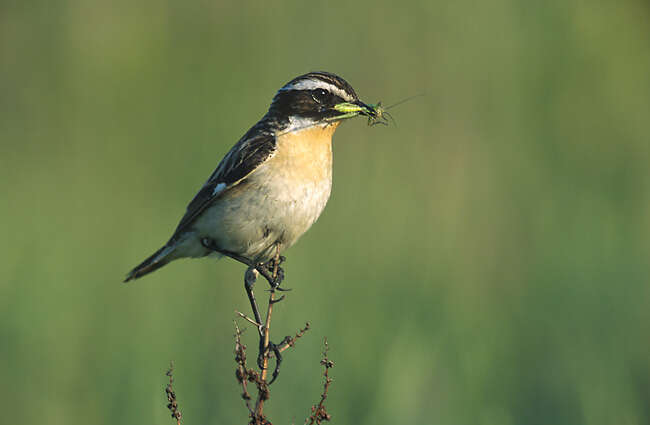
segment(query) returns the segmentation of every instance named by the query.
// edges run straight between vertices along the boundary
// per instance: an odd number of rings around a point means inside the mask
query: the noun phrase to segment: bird
[[[290,247],[311,227],[321,214],[330,196],[332,184],[332,136],[342,121],[358,116],[367,116],[369,121],[381,119],[381,109],[361,101],[352,86],[340,76],[319,70],[298,76],[281,87],[273,98],[267,113],[231,148],[191,201],[171,237],[163,246],[128,273],[124,282],[140,278],[177,259],[213,256],[220,257],[227,256],[245,264],[268,279],[270,275],[264,265],[273,263],[276,267],[285,258],[279,255]]]

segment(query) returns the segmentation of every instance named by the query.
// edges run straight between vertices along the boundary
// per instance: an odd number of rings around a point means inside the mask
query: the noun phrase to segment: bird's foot
[[[277,262],[274,258],[270,260],[265,263],[261,263],[256,266],[256,270],[267,280],[272,290],[285,291],[289,291],[292,289],[286,288],[281,288],[280,285],[285,278],[285,274],[284,269],[279,265],[287,259],[283,256],[279,256]],[[277,300],[278,302],[281,298]]]
[[[276,359],[275,367],[272,374],[272,378],[268,384],[271,385],[276,379],[279,376],[280,366],[283,360],[280,349],[287,341],[288,337],[284,337],[286,338],[278,346],[270,341],[269,340],[268,346],[264,347],[263,341],[261,341],[260,346],[260,350],[257,361],[258,362],[258,366],[261,370],[265,370],[264,364],[265,358],[270,358],[271,351]]]

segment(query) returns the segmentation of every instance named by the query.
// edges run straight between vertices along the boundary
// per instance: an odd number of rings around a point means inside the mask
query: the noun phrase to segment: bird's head
[[[366,116],[374,119],[377,115],[375,108],[360,101],[353,88],[342,78],[334,74],[323,72],[312,72],[295,78],[283,86],[277,93],[273,99],[269,112],[273,116],[280,121],[285,122],[291,127],[301,128],[335,122],[359,116]]]

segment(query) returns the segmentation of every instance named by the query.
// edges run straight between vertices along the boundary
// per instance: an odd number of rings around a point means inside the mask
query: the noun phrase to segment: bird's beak
[[[377,113],[375,107],[366,104],[358,100],[352,102],[346,102],[335,105],[334,108],[337,111],[343,113],[335,119],[345,119],[352,118],[356,116],[361,115],[366,116],[370,118],[377,118]]]

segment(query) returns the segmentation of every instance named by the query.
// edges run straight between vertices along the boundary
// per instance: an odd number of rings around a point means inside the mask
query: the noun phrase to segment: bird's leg
[[[280,291],[287,291],[291,289],[280,288],[279,285],[284,279],[285,274],[283,269],[278,266],[287,259],[283,256],[279,255],[279,248],[276,244],[276,257],[265,263],[255,263],[247,258],[232,252],[220,249],[217,247],[212,239],[206,237],[201,239],[201,244],[206,248],[233,259],[250,267],[253,266],[269,283],[272,289],[276,289]]]
[[[259,310],[257,304],[255,296],[253,292],[253,288],[256,281],[258,272],[252,267],[249,267],[245,273],[244,282],[245,289],[251,305],[256,322],[258,326],[258,331],[263,342],[264,328]]]
[[[278,345],[270,343],[269,349],[273,352],[276,359],[276,365],[272,375],[272,378],[268,385],[270,385],[275,381],[279,374],[280,366],[282,360],[281,351],[281,347],[289,342],[291,338],[288,336],[283,339],[283,341]]]
[[[245,273],[244,282],[245,289],[251,305],[255,319],[258,325],[258,330],[262,338],[264,333],[261,317],[253,291],[253,288],[256,281],[258,272],[253,265],[253,262],[246,258],[235,253],[223,250],[218,248],[212,239],[206,237],[201,239],[201,244],[206,248],[233,259],[248,266],[249,267]]]
[[[257,279],[258,271],[252,266],[250,266],[245,273],[244,283],[246,292],[249,299],[258,328],[259,336],[260,334],[258,357],[258,365],[262,370],[265,368],[264,363],[264,359],[268,344],[268,347],[275,352],[278,349],[270,348],[275,346],[268,338],[268,333],[269,331],[266,326],[262,324],[262,320],[253,290],[254,285]],[[277,376],[278,365],[274,371],[272,383]]]
[[[261,273],[269,282],[271,286],[266,326],[264,330],[265,338],[261,338],[260,342],[258,360],[258,366],[265,372],[272,352],[276,359],[276,364],[269,385],[273,383],[279,375],[280,365],[282,361],[282,357],[279,347],[284,344],[287,338],[278,346],[271,341],[269,337],[269,327],[272,309],[273,305],[285,298],[283,296],[276,300],[275,297],[275,290],[279,289],[279,285],[285,275],[279,265],[286,259],[279,254],[279,246],[276,245],[276,254],[274,258],[265,264],[261,264],[262,268],[270,275],[268,277]]]
[[[268,363],[267,353],[273,352],[276,359],[276,364],[269,385],[275,381],[279,374],[279,370],[282,359],[281,352],[279,347],[283,345],[285,341],[278,346],[270,341],[268,326],[270,322],[270,315],[272,311],[272,305],[282,300],[284,296],[277,299],[274,298],[275,290],[286,291],[291,290],[278,287],[284,278],[284,271],[279,265],[287,259],[280,255],[278,246],[276,244],[276,253],[275,257],[266,263],[260,263],[256,264],[248,259],[235,253],[219,249],[211,238],[202,238],[201,243],[204,247],[229,257],[248,266],[244,279],[244,286],[251,305],[260,336],[258,360],[258,365],[261,370],[265,370]],[[269,308],[267,314],[267,325],[263,325],[261,317],[253,290],[258,274],[261,274],[269,283],[271,287],[271,295],[269,301]]]

